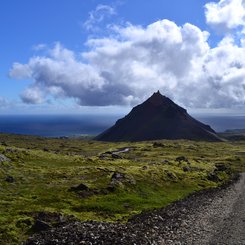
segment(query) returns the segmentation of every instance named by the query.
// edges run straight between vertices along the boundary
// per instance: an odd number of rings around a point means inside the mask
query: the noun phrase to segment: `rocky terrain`
[[[52,218],[48,220],[44,215],[37,217],[35,227],[39,232],[30,237],[23,245],[65,244],[147,244],[159,244],[163,245],[172,244],[203,244],[245,244],[245,174],[241,174],[239,178],[235,179],[232,183],[219,188],[206,190],[193,194],[184,200],[173,203],[165,208],[140,214],[133,217],[125,224],[87,221],[89,222],[80,222],[75,220],[59,217],[58,222],[56,217],[56,222],[52,222]]]

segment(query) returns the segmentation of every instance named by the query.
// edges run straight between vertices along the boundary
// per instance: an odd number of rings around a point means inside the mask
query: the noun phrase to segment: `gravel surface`
[[[219,224],[213,233],[209,240],[211,244],[219,244],[222,240],[222,244],[245,244],[245,174],[243,174],[240,182],[228,191],[221,202],[224,202],[220,205],[222,209],[227,211],[221,215],[216,213],[217,220],[219,221]],[[220,203],[217,203],[216,208],[218,209],[217,205]]]
[[[162,209],[134,216],[127,224],[95,222],[91,221],[87,222],[81,222],[75,221],[63,222],[45,231],[35,234],[26,241],[23,245],[40,245],[65,244],[69,245],[86,244],[90,245],[97,244],[129,244],[143,245],[145,244],[176,245],[192,244],[203,245],[207,244],[212,245],[222,244],[237,245],[241,244],[245,245],[245,174],[241,174],[238,180],[227,186],[211,190],[208,190],[196,193],[183,200],[172,204]]]
[[[187,229],[179,229],[182,235],[176,239],[175,244],[210,244],[214,245],[219,244],[226,245],[232,245],[245,244],[245,174],[241,174],[240,179],[232,185],[213,193],[215,195],[207,195],[207,199],[191,214],[187,216],[184,222],[188,222]],[[196,201],[199,202],[198,197]]]

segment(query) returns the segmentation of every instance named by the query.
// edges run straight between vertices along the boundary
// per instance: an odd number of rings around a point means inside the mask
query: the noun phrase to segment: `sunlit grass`
[[[131,215],[147,210],[163,207],[174,201],[182,198],[195,191],[220,185],[229,178],[230,174],[235,171],[245,171],[245,142],[225,143],[213,143],[186,141],[159,141],[163,145],[155,148],[152,142],[128,143],[107,143],[74,139],[48,139],[37,137],[0,134],[0,152],[12,160],[0,164],[0,244],[17,244],[27,237],[27,233],[33,221],[32,213],[40,211],[57,212],[69,215],[73,215],[80,220],[126,221]],[[124,173],[128,179],[133,181],[119,183],[112,192],[107,190],[111,183],[111,178],[114,172]],[[104,158],[99,157],[101,153],[123,147],[132,147],[131,151],[120,154],[124,159],[115,159],[109,155]],[[92,194],[84,197],[68,189],[83,183],[90,189]],[[220,181],[213,181],[208,176],[216,170],[215,165],[221,163],[228,167],[225,171],[215,172]],[[15,182],[11,183],[6,181],[7,176],[13,177]],[[185,157],[187,161],[177,161],[176,157]],[[26,219],[31,221],[26,223]]]

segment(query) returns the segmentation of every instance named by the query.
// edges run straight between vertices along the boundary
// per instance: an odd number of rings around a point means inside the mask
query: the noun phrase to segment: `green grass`
[[[164,145],[160,147],[154,147],[152,142],[128,143],[107,143],[75,139],[49,139],[37,137],[0,134],[0,152],[12,160],[0,164],[0,244],[18,244],[28,237],[30,227],[33,222],[33,212],[46,211],[72,215],[81,220],[119,221],[124,222],[132,215],[147,210],[163,207],[174,201],[183,198],[192,192],[207,188],[216,187],[229,179],[231,173],[245,171],[245,141],[235,142],[215,143],[184,141],[159,141]],[[124,159],[114,159],[109,156],[104,159],[100,159],[99,155],[107,151],[117,149],[122,147],[132,147],[132,151],[121,154]],[[116,185],[114,191],[107,191],[111,181],[111,177],[114,172],[124,173],[128,179]],[[82,183],[86,185],[92,190],[92,195],[82,196],[68,189]],[[226,171],[215,172],[215,165],[222,163],[227,167]],[[215,182],[210,180],[208,176],[213,172],[219,177],[220,181]],[[14,177],[14,182],[10,183],[5,180],[8,175]],[[188,161],[177,161],[176,157],[184,156]]]

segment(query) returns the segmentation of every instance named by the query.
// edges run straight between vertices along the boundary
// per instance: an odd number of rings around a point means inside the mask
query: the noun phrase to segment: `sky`
[[[218,1],[194,0],[153,0],[149,1],[135,0],[51,0],[1,0],[0,8],[0,114],[25,114],[104,113],[111,114],[125,111],[143,101],[158,90],[182,106],[193,111],[210,111],[225,113],[245,113],[245,0],[222,0]]]

